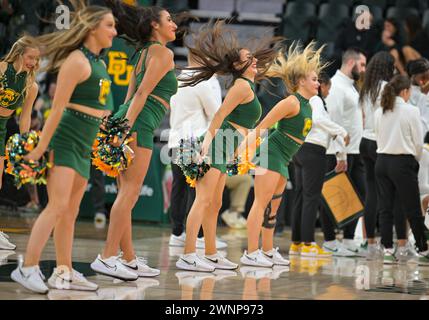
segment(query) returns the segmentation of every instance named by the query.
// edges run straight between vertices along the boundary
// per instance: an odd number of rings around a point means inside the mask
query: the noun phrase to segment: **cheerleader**
[[[399,198],[399,204],[402,210],[397,210],[395,214],[406,215],[415,238],[419,254],[416,261],[422,265],[429,265],[429,252],[425,234],[424,219],[421,213],[418,180],[419,160],[422,154],[423,136],[419,110],[407,102],[410,97],[410,90],[411,82],[408,77],[397,75],[385,86],[381,99],[381,106],[374,114],[375,133],[377,145],[377,157],[375,169],[377,189],[378,211],[380,216],[381,242],[384,247],[384,263],[395,263],[407,257],[407,249],[404,243],[398,245],[397,251],[393,247],[392,231],[393,209],[395,197]],[[404,223],[396,223],[403,220],[401,217],[395,217],[395,226],[398,234],[406,234]]]
[[[318,93],[319,86],[318,75],[323,67],[320,61],[320,55],[323,48],[315,51],[314,43],[310,43],[302,52],[297,45],[290,47],[287,57],[281,56],[266,74],[271,77],[280,77],[284,82],[288,91],[292,94],[275,105],[269,113],[248,137],[248,144],[253,145],[256,137],[260,134],[260,130],[266,130],[278,121],[278,126],[270,136],[262,142],[258,156],[257,167],[255,171],[255,199],[249,214],[247,223],[248,231],[248,247],[240,260],[242,264],[247,265],[265,267],[271,267],[275,265],[289,265],[289,261],[283,258],[273,244],[274,228],[276,224],[276,214],[282,198],[282,194],[289,178],[288,165],[295,153],[299,150],[312,126],[312,110],[308,100]],[[262,250],[259,250],[259,236],[262,231]],[[264,155],[264,150],[268,151]]]
[[[196,184],[196,198],[187,218],[185,252],[175,264],[179,269],[210,272],[216,269],[235,269],[239,266],[225,258],[216,251],[216,231],[218,216],[222,203],[222,196],[225,185],[226,175],[226,166],[229,160],[233,159],[235,151],[250,129],[254,128],[262,113],[262,109],[255,92],[255,81],[263,77],[268,67],[273,61],[277,53],[277,45],[273,46],[275,39],[269,39],[260,43],[260,48],[253,53],[248,49],[240,46],[235,34],[224,27],[224,23],[220,21],[212,26],[207,26],[199,31],[198,36],[194,41],[194,46],[188,48],[201,67],[194,68],[195,72],[192,78],[184,79],[185,85],[193,85],[210,78],[216,73],[222,75],[232,75],[233,79],[232,84],[220,108],[215,115],[204,138],[201,153],[202,157],[208,155],[211,160],[211,168]],[[199,257],[196,253],[196,242],[198,231],[201,225],[203,226],[205,243],[205,257]]]
[[[40,52],[37,45],[31,37],[24,36],[17,41],[4,59],[0,61],[0,190],[2,185],[2,179],[4,167],[5,153],[5,146],[7,130],[7,122],[13,115],[18,108],[22,108],[19,121],[19,129],[21,134],[29,131],[31,122],[31,116],[32,108],[38,93],[38,86],[35,79],[39,64]],[[0,250],[15,250],[16,246],[9,241],[9,237],[0,231]]]
[[[377,199],[375,173],[375,165],[377,157],[377,146],[374,128],[374,113],[380,106],[381,97],[384,87],[393,76],[395,68],[395,60],[389,53],[382,51],[374,55],[367,66],[362,89],[360,93],[359,102],[362,109],[364,119],[363,124],[363,136],[360,145],[360,154],[365,167],[366,188],[364,218],[367,241],[367,250],[366,259],[371,260],[376,259],[381,253],[376,243],[375,234],[375,230],[378,218],[377,209]]]
[[[42,252],[53,229],[57,265],[48,281],[50,288],[91,291],[97,290],[98,286],[86,280],[84,276],[72,268],[72,249],[75,223],[90,174],[92,145],[98,131],[101,120],[113,107],[113,100],[110,90],[110,78],[100,54],[103,49],[111,47],[113,39],[116,35],[115,21],[110,9],[98,6],[86,6],[82,1],[71,1],[75,11],[69,29],[40,36],[36,40],[48,62],[46,69],[50,72],[58,72],[58,85],[53,101],[52,110],[42,132],[39,145],[24,158],[27,160],[38,161],[50,146],[50,161],[54,164],[48,173],[47,187],[49,202],[36,221],[32,229],[27,248],[24,262],[20,261],[17,268],[11,273],[11,278],[33,292],[46,293],[48,289],[44,282],[45,278],[39,267]]]
[[[295,173],[295,180],[297,196],[295,200],[294,205],[292,224],[292,244],[288,254],[301,254],[302,256],[317,257],[322,257],[331,256],[333,253],[323,250],[315,241],[314,234],[318,208],[320,204],[321,195],[325,174],[327,158],[326,151],[329,143],[330,137],[337,139],[347,146],[350,138],[345,129],[331,120],[326,108],[326,104],[324,99],[328,96],[331,83],[329,76],[325,74],[319,74],[319,80],[320,84],[318,96],[314,96],[309,100],[312,110],[312,129],[306,138],[304,143],[294,157]]]
[[[150,162],[153,146],[154,132],[159,126],[169,108],[171,97],[177,92],[178,84],[175,72],[174,57],[173,52],[165,46],[175,40],[177,27],[168,11],[159,7],[141,7],[127,5],[118,0],[105,1],[113,12],[118,22],[118,33],[125,36],[140,50],[136,65],[132,75],[125,103],[119,107],[115,117],[127,119],[131,129],[133,140],[130,144],[135,156],[133,162],[127,170],[121,173],[118,180],[119,188],[117,196],[111,210],[109,228],[105,247],[91,265],[92,269],[98,273],[123,280],[135,280],[139,277],[152,277],[160,274],[159,270],[147,266],[144,258],[136,256],[132,241],[132,210],[138,199]]]

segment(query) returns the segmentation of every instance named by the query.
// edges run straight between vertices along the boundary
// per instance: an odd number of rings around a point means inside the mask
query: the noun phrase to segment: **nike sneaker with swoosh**
[[[49,288],[45,285],[44,280],[43,282],[44,277],[39,267],[40,266],[24,267],[22,265],[22,261],[19,261],[17,267],[11,274],[11,279],[20,284],[27,289],[36,293],[45,294],[49,291]]]
[[[160,270],[153,268],[152,268],[147,265],[147,261],[145,258],[139,257],[136,256],[134,260],[128,262],[121,258],[119,258],[119,261],[127,268],[131,270],[129,271],[136,273],[140,277],[154,277],[159,275],[160,274]]]
[[[356,253],[349,250],[343,247],[343,245],[340,241],[336,240],[332,241],[325,241],[323,245],[322,246],[323,250],[327,251],[332,253],[333,256],[342,257],[355,257]]]
[[[262,252],[267,259],[268,260],[274,264],[272,265],[276,265],[289,266],[290,264],[289,260],[286,259],[282,257],[283,256],[279,253],[279,249],[278,247],[276,248],[271,250],[267,252],[262,251]]]
[[[98,289],[98,285],[89,281],[80,273],[75,270],[71,272],[66,271],[61,268],[55,268],[52,275],[48,280],[48,283],[51,289],[66,290],[89,291],[95,291]]]
[[[244,251],[243,255],[240,259],[240,262],[244,265],[260,267],[269,267],[269,268],[273,266],[273,263],[265,257],[261,250],[257,250],[249,254],[247,251]]]
[[[183,270],[192,271],[208,272],[212,272],[216,269],[214,267],[199,257],[196,253],[191,253],[193,254],[186,254],[182,255],[176,263],[176,267]]]
[[[203,259],[206,262],[210,265],[217,269],[230,270],[234,270],[238,268],[238,264],[234,263],[223,257],[220,254],[216,253],[215,255],[209,256],[204,256]]]
[[[91,269],[100,274],[118,279],[125,281],[133,281],[137,280],[139,276],[138,276],[136,272],[133,272],[124,266],[115,255],[106,259],[102,259],[101,255],[98,255],[97,257],[91,265]]]

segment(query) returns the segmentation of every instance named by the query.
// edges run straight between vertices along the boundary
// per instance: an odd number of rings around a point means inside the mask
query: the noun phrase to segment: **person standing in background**
[[[382,51],[377,53],[370,61],[367,68],[364,79],[363,87],[360,93],[359,102],[363,112],[364,124],[363,136],[359,148],[363,163],[365,167],[366,189],[364,216],[365,227],[367,238],[367,251],[368,249],[367,259],[371,260],[382,254],[376,244],[375,231],[378,218],[377,209],[377,201],[375,171],[375,165],[377,157],[377,146],[374,128],[374,113],[380,106],[381,97],[384,87],[393,76],[395,67],[395,62],[393,56],[387,52]]]
[[[384,262],[390,264],[405,260],[408,256],[406,242],[406,230],[403,215],[407,217],[414,236],[419,253],[416,261],[422,265],[429,265],[429,252],[424,227],[424,219],[421,213],[419,194],[418,175],[419,165],[418,161],[421,157],[423,144],[423,136],[419,110],[407,103],[409,99],[411,82],[407,76],[396,75],[384,88],[381,100],[381,107],[374,114],[375,131],[378,147],[377,151],[378,155],[375,168],[377,188],[378,208],[380,216],[381,242],[384,247]],[[399,239],[396,251],[393,246],[392,222],[394,218],[396,230]],[[396,195],[399,199],[401,210],[393,211]],[[394,217],[394,213],[401,216]]]
[[[363,129],[362,111],[359,106],[359,93],[354,83],[359,80],[361,74],[365,72],[366,66],[366,58],[363,52],[356,48],[351,48],[344,52],[342,59],[342,65],[331,80],[332,86],[329,94],[326,100],[327,108],[332,120],[346,130],[350,136],[350,144],[342,150],[336,155],[339,144],[332,142],[327,151],[328,157],[327,171],[330,172],[335,168],[337,172],[343,171],[347,171],[352,181],[357,188],[359,196],[363,198],[365,194],[364,169],[359,152],[359,145],[362,137]],[[333,223],[328,223],[324,226],[325,240],[323,247],[324,250],[332,252],[334,256],[353,256],[366,254],[354,243],[354,235],[357,222],[356,220],[344,227],[344,238],[342,242],[336,240],[335,228]],[[339,157],[343,154],[347,154],[347,158]]]

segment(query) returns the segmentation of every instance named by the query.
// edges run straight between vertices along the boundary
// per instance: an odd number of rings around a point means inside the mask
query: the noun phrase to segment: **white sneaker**
[[[236,228],[237,214],[236,212],[228,211],[230,210],[226,210],[221,214],[221,218],[225,223],[228,227],[232,228]]]
[[[355,252],[350,251],[343,247],[342,243],[337,240],[332,240],[334,241],[324,242],[323,246],[322,246],[325,251],[332,252],[333,257],[334,256],[343,257],[354,257],[356,256]]]
[[[343,239],[342,244],[345,249],[355,253],[356,256],[361,257],[366,257],[367,253],[367,249],[363,246],[358,246],[353,239]]]
[[[119,260],[123,265],[124,266],[132,272],[137,274],[140,277],[152,277],[157,276],[160,274],[160,270],[153,268],[152,268],[147,265],[147,260],[144,258],[135,256],[137,257],[132,261],[128,262],[121,258],[119,258]]]
[[[9,250],[0,250],[0,266],[5,265],[8,263],[8,257],[15,254],[15,251]]]
[[[264,255],[266,259],[270,261],[274,265],[290,266],[290,261],[282,257],[278,250],[279,250],[278,246],[276,249],[271,249],[270,251],[266,252],[265,253],[262,249],[261,251]]]
[[[239,212],[239,215],[236,221],[236,228],[239,229],[246,229],[247,227],[247,221]]]
[[[269,278],[272,276],[273,270],[272,268],[265,267],[249,266],[245,266],[240,268],[240,272],[243,278],[250,278],[254,279]]]
[[[100,274],[118,279],[125,281],[134,281],[138,279],[138,276],[136,272],[131,272],[120,262],[116,256],[111,257],[106,259],[102,259],[100,254],[97,257],[91,265],[91,269]]]
[[[193,254],[186,254],[182,255],[176,263],[176,267],[180,269],[190,271],[209,272],[213,272],[216,268],[209,264],[199,257],[196,253],[191,253]]]
[[[217,269],[230,270],[234,270],[238,268],[238,264],[234,263],[217,253],[214,255],[208,256],[204,256],[203,259],[206,262],[210,265]]]
[[[6,234],[0,231],[0,250],[14,250],[16,249],[16,245],[15,245],[9,241],[9,236]]]
[[[52,289],[65,290],[90,291],[95,291],[98,289],[98,285],[89,281],[80,273],[73,269],[71,273],[63,268],[54,268],[53,274],[51,276],[48,280],[48,284]]]
[[[20,284],[29,290],[38,293],[42,294],[46,294],[49,290],[45,284],[43,280],[44,277],[41,271],[39,266],[26,267],[22,267],[22,262],[19,262],[17,267],[11,274],[11,279]]]
[[[171,234],[169,242],[169,246],[185,247],[185,243],[186,235],[184,231],[180,236],[176,236],[173,234]]]
[[[244,265],[259,267],[266,267],[270,268],[273,266],[273,262],[267,259],[264,255],[261,250],[257,250],[248,255],[247,251],[244,251],[243,255],[240,259],[240,262]]]
[[[227,248],[227,246],[228,246],[226,242],[216,237],[216,249],[221,250]],[[197,238],[196,244],[196,248],[199,249],[205,249],[205,242],[204,237],[200,238]]]

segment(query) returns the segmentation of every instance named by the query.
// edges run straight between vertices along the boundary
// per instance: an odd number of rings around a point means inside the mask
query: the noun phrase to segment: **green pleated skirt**
[[[53,152],[53,161],[54,165],[68,167],[73,169],[86,179],[90,178],[91,159],[92,147],[100,126],[101,120],[95,117],[70,109],[65,109],[60,122],[50,143],[50,148]]]
[[[244,139],[240,132],[228,122],[224,121],[213,139],[210,147],[208,156],[209,156],[211,162],[210,166],[219,170],[223,173],[226,173],[227,164],[233,160],[235,151]]]
[[[269,170],[277,172],[287,179],[289,179],[288,165],[293,157],[299,149],[301,145],[279,130],[274,130],[261,144],[257,151],[253,162],[258,166]]]
[[[154,132],[160,125],[167,111],[166,107],[159,101],[155,98],[148,96],[146,103],[142,110],[138,116],[131,131],[137,133],[137,144],[139,147],[146,148],[152,150],[153,148]],[[132,100],[131,98],[127,103],[120,106],[118,112],[113,116],[116,118],[120,118],[125,117]]]

